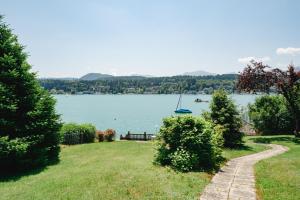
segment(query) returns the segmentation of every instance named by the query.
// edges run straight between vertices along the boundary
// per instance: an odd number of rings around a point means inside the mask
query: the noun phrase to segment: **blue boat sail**
[[[174,112],[178,114],[187,114],[192,113],[192,111],[188,109],[183,109],[182,106],[182,95],[180,92],[180,96],[177,104],[176,109]]]

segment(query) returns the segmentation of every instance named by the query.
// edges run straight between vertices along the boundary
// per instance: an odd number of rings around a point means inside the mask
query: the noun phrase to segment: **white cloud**
[[[279,55],[283,55],[287,54],[292,55],[300,54],[300,48],[288,47],[286,48],[277,48],[276,53]]]
[[[246,57],[240,58],[239,57],[238,62],[243,64],[247,64],[252,60],[259,62],[266,62],[271,60],[271,58],[267,56],[265,57],[259,58],[251,56],[250,57]]]

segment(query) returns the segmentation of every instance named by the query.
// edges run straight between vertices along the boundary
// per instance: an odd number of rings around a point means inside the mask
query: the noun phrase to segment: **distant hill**
[[[208,72],[206,71],[198,70],[200,71],[186,72],[181,75],[190,76],[213,76],[218,74]]]
[[[71,81],[78,81],[76,80],[83,81],[89,81],[114,79],[119,80],[138,80],[147,78],[151,79],[151,78],[174,77],[172,76],[156,76],[150,75],[134,74],[122,76],[116,76],[107,74],[97,73],[89,73],[79,78],[69,77],[42,77],[38,79],[43,80],[52,80]],[[210,76],[214,77],[216,76],[220,76],[224,75],[224,77],[227,77],[236,76],[237,74],[233,72],[231,73],[221,74],[217,74],[204,71],[195,71],[191,72],[187,72],[180,75],[175,75],[175,77],[178,76],[192,76],[199,77],[204,76],[202,77]],[[296,69],[300,70],[300,67],[296,67]]]
[[[112,78],[115,76],[111,75],[98,73],[89,73],[85,75],[80,78],[80,80],[90,81],[102,79]]]
[[[295,68],[296,71],[300,71],[300,66],[296,67]]]
[[[134,74],[130,75],[120,76],[116,76],[107,74],[95,73],[89,73],[79,78],[79,80],[90,81],[98,80],[109,79],[132,79],[134,80],[144,78],[149,78],[154,76],[146,75]]]

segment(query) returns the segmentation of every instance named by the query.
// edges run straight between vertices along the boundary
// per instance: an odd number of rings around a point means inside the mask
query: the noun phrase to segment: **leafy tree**
[[[223,133],[224,142],[224,146],[232,148],[240,146],[243,142],[242,137],[243,139],[243,133],[239,132],[242,125],[240,116],[235,105],[232,100],[228,98],[227,93],[223,90],[217,90],[213,93],[212,100],[210,106],[211,111],[209,113],[205,113],[205,118],[210,118],[213,123],[222,127]]]
[[[285,98],[280,95],[266,95],[256,98],[254,103],[249,105],[249,116],[251,121],[253,122],[254,128],[259,133],[267,135],[273,134],[292,133],[293,131],[293,119],[289,112],[287,107]]]
[[[58,159],[59,149],[59,131],[61,126],[59,118],[54,109],[55,103],[54,99],[45,91],[41,88],[35,77],[35,74],[30,72],[30,65],[26,62],[27,55],[24,51],[24,47],[19,44],[16,36],[12,34],[11,30],[3,21],[3,17],[0,15],[0,165],[1,171],[26,169],[45,164]]]
[[[286,100],[288,107],[289,111],[293,117],[294,121],[295,136],[300,137],[300,72],[296,72],[293,65],[289,65],[287,71],[283,71],[279,69],[270,69],[270,67],[260,62],[251,61],[251,62],[240,74],[238,80],[237,87],[240,91],[249,92],[255,92],[259,91],[262,92],[269,93],[271,88],[276,88],[277,92],[283,95]]]

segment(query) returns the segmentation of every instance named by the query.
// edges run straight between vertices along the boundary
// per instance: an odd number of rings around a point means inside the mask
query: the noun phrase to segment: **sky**
[[[22,45],[26,46],[25,50],[29,55],[28,61],[32,66],[32,70],[38,73],[38,77],[79,77],[90,72],[103,73],[115,75],[123,75],[138,74],[160,76],[169,76],[200,70],[221,74],[241,71],[252,58],[274,67],[285,69],[292,61],[296,66],[300,66],[300,0],[209,0],[205,1],[197,0],[66,0],[28,0],[24,1],[12,0],[0,0],[0,14],[5,16],[4,21],[10,25]]]

